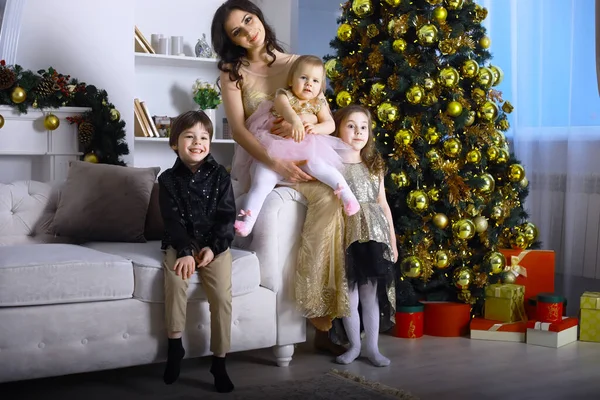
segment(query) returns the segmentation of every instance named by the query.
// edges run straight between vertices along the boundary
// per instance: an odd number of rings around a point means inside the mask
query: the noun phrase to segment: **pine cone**
[[[91,142],[95,131],[95,127],[91,123],[87,122],[83,122],[79,125],[78,130],[78,139],[79,141],[84,147],[89,145]]]
[[[4,67],[0,69],[0,90],[4,90],[9,88],[12,87],[16,80],[16,75],[11,69]]]
[[[56,90],[55,86],[55,82],[50,78],[43,78],[39,83],[34,89],[34,92],[38,98],[45,98],[51,95]]]

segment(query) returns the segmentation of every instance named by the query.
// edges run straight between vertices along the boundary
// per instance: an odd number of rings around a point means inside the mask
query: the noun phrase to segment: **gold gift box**
[[[527,320],[524,307],[524,298],[525,286],[513,284],[493,284],[486,287],[485,293],[486,297],[485,301],[484,314],[485,319],[506,322],[514,322]]]
[[[584,292],[580,299],[580,341],[600,342],[600,292]]]

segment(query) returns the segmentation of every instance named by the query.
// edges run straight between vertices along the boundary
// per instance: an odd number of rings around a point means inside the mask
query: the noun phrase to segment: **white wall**
[[[255,2],[261,9],[267,22],[274,30],[277,38],[287,52],[297,53],[298,49],[298,9],[305,0],[255,0]]]
[[[299,3],[297,31],[297,40],[298,46],[296,51],[300,54],[310,54],[322,57],[328,54],[334,54],[333,50],[330,48],[329,43],[336,35],[338,26],[336,20],[341,14],[340,4],[342,0],[300,0]]]

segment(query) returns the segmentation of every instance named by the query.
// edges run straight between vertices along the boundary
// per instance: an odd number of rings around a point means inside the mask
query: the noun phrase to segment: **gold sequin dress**
[[[299,248],[296,269],[290,272],[294,281],[294,293],[298,310],[313,323],[316,328],[326,332],[332,325],[331,321],[337,318],[350,315],[347,285],[344,266],[343,229],[343,211],[341,203],[329,186],[317,181],[296,184],[293,188],[297,190],[306,198],[307,212],[301,236],[301,243]],[[245,67],[239,68],[243,79],[241,88],[245,117],[247,118],[254,113],[263,101],[273,99],[277,89],[286,86],[289,69],[298,55],[284,55],[288,58],[276,67],[271,67],[268,75],[258,74]],[[236,155],[234,154],[231,176],[247,189],[249,185],[249,173],[236,163]],[[241,150],[241,146],[235,144],[236,154]]]

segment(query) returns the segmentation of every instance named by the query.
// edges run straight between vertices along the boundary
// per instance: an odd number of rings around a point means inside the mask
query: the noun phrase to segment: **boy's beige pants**
[[[232,264],[232,257],[229,249],[220,254],[208,265],[197,270],[209,303],[211,326],[211,338],[210,349],[213,354],[224,354],[230,351],[231,336],[232,302],[231,276]],[[184,332],[186,323],[187,291],[190,282],[177,275],[173,268],[177,258],[177,252],[170,246],[165,252],[163,265],[165,281],[165,307],[166,325],[169,332]]]

